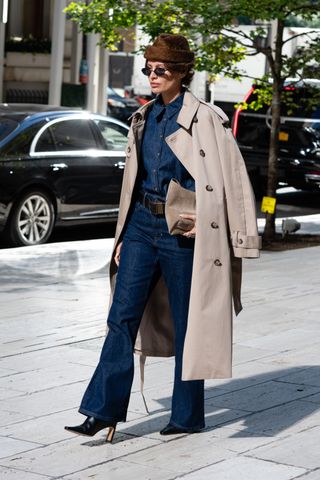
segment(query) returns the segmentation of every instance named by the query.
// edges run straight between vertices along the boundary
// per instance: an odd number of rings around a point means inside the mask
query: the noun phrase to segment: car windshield
[[[17,128],[19,124],[17,121],[7,118],[1,118],[0,121],[0,141],[2,140]]]

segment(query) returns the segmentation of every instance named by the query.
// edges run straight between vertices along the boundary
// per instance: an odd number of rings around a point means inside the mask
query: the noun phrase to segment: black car
[[[12,245],[33,245],[47,242],[55,225],[66,225],[113,220],[117,218],[119,200],[123,174],[128,127],[115,119],[81,111],[71,111],[62,107],[50,107],[43,105],[1,104],[0,109],[0,227]]]
[[[134,112],[141,106],[138,101],[132,98],[123,97],[116,92],[112,87],[108,87],[107,92],[107,114],[124,122],[128,124],[131,123],[129,119]]]
[[[284,95],[288,98],[281,106],[281,123],[279,137],[280,145],[278,163],[279,182],[301,189],[319,190],[320,186],[320,80],[307,80],[304,84],[297,82],[288,82],[284,88]],[[266,182],[271,120],[271,111],[269,105],[264,105],[261,109],[257,110],[238,108],[233,118],[233,131],[245,161],[256,194],[264,193]],[[252,86],[245,99],[248,104],[256,100],[256,86]],[[312,106],[309,101],[311,95],[316,100]]]

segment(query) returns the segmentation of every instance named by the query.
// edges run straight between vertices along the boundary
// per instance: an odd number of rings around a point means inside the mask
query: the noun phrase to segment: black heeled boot
[[[186,433],[193,434],[191,433],[196,433],[200,432],[200,428],[199,430],[188,430],[174,426],[175,425],[168,424],[167,426],[163,428],[160,432],[161,435],[169,435]]]
[[[112,423],[105,421],[97,419],[94,417],[90,417],[88,416],[86,420],[81,425],[73,426],[64,426],[65,429],[79,435],[90,436],[94,436],[98,432],[103,429],[108,427],[109,429],[106,438],[106,442],[112,443],[113,438],[116,428],[116,422]]]

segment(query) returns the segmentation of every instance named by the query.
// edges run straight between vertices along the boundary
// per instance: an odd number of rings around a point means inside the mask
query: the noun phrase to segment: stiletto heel
[[[112,426],[109,426],[109,428],[106,438],[106,443],[112,443],[113,439],[116,429],[116,425]]]
[[[110,428],[107,435],[106,442],[111,443],[115,432],[116,427],[116,423],[113,423],[97,419],[94,417],[87,417],[83,424],[75,426],[65,426],[65,429],[79,435],[90,436],[94,436],[96,433],[105,428]]]

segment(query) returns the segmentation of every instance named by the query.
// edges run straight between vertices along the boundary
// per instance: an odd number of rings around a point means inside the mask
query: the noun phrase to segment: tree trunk
[[[272,73],[273,81],[272,94],[271,119],[270,143],[268,161],[268,173],[267,196],[275,198],[276,196],[276,191],[278,183],[278,164],[279,142],[280,121],[281,93],[283,85],[281,76],[282,64],[283,28],[284,29],[283,21],[277,20],[277,26],[274,56],[269,57],[270,69]],[[267,241],[271,241],[275,235],[275,218],[276,212],[266,214],[266,222],[263,234],[264,239]]]

